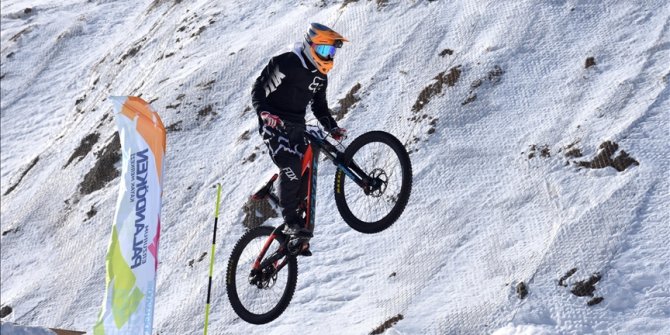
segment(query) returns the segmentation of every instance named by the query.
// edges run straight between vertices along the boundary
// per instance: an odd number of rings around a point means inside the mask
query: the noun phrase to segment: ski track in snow
[[[219,219],[210,332],[216,334],[316,332],[327,334],[366,334],[399,313],[404,317],[385,334],[520,333],[573,334],[600,333],[643,334],[670,333],[670,248],[666,242],[670,234],[669,81],[670,71],[670,8],[662,1],[603,5],[566,1],[478,2],[414,1],[386,3],[322,1],[249,2],[77,1],[17,1],[2,4],[1,58],[2,302],[15,310],[2,321],[89,331],[100,311],[105,279],[104,259],[116,200],[118,179],[90,195],[80,196],[77,187],[115,131],[110,95],[140,95],[158,110],[165,125],[181,129],[169,131],[154,330],[161,334],[198,334],[203,326],[209,257],[189,265],[210,249],[216,182],[223,182],[222,212]],[[328,97],[332,108],[359,82],[359,99],[340,123],[354,137],[372,129],[393,132],[412,152],[414,183],[409,205],[399,221],[381,234],[365,235],[354,232],[339,217],[332,194],[334,167],[326,162],[320,166],[314,257],[299,260],[298,286],[290,306],[278,320],[260,327],[242,322],[231,309],[223,286],[227,257],[244,230],[242,207],[249,195],[275,171],[257,131],[250,100],[251,84],[268,59],[301,39],[309,21],[331,25],[351,41],[340,50],[330,78]],[[573,161],[590,160],[605,140],[613,140],[640,163],[622,172],[576,168]],[[578,271],[565,282],[570,285],[600,272],[594,295],[605,297],[599,305],[587,306],[588,297],[576,297],[557,280],[573,267]],[[415,113],[412,109],[420,93],[441,73],[454,69],[461,75]],[[62,168],[84,137],[99,132],[99,140],[82,160]],[[546,146],[551,156],[528,158],[531,145]],[[582,149],[583,158],[568,158],[563,154],[571,143]],[[517,299],[514,287],[523,280],[530,292],[524,300]],[[593,56],[597,65],[585,69],[584,60]],[[91,207],[98,213],[87,219]]]

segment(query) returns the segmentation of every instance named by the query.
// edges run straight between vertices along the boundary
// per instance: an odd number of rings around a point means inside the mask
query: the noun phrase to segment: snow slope
[[[2,302],[15,310],[2,321],[83,330],[89,329],[98,317],[104,288],[104,260],[119,182],[114,178],[89,194],[83,194],[79,185],[107,149],[114,151],[110,95],[140,95],[156,108],[169,128],[155,329],[159,334],[194,334],[202,332],[207,281],[207,257],[199,261],[210,246],[216,181],[225,185],[216,257],[211,332],[218,334],[317,332],[327,334],[367,334],[392,317],[403,316],[386,334],[519,333],[650,333],[670,333],[670,209],[670,115],[670,7],[663,1],[597,3],[585,1],[297,1],[61,1],[17,1],[1,3],[1,204]],[[268,325],[252,326],[235,317],[225,294],[223,274],[231,247],[244,231],[242,207],[253,190],[274,170],[256,130],[256,118],[250,109],[250,85],[269,58],[300,39],[310,21],[332,26],[353,42],[341,49],[330,77],[328,97],[333,108],[360,82],[359,100],[340,122],[354,136],[373,129],[387,130],[401,139],[412,152],[414,187],[407,210],[392,228],[373,236],[355,233],[339,218],[332,196],[333,166],[322,165],[313,258],[300,259],[298,289],[285,315]],[[623,170],[579,168],[575,163],[593,159],[604,141],[613,141],[639,163]],[[591,297],[578,297],[570,293],[576,282],[600,274],[594,295],[605,299],[595,306],[586,306]],[[421,103],[416,101],[431,84],[440,93]],[[521,301],[514,291],[520,281],[528,285],[528,296]],[[574,267],[577,272],[560,283],[559,279]],[[583,157],[565,155],[578,148]],[[586,68],[586,58],[593,57],[595,65]]]

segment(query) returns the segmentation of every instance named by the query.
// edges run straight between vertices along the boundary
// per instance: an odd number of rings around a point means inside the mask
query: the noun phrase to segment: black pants
[[[275,164],[280,170],[278,193],[283,218],[286,223],[295,223],[300,224],[297,212],[300,201],[299,193],[301,185],[301,176],[302,158],[307,147],[307,143],[304,137],[304,128],[296,127],[281,130],[263,125],[259,130],[264,142],[268,148],[270,156]]]

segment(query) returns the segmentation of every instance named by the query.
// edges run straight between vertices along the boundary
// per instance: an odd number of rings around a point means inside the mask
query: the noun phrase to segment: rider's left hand
[[[337,127],[334,128],[329,131],[333,139],[334,139],[337,141],[341,141],[347,138],[347,130],[343,128]]]

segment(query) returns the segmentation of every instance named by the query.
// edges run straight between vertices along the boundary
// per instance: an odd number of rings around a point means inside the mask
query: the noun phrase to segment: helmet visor
[[[321,58],[326,59],[333,59],[334,56],[336,52],[336,47],[332,45],[314,45],[314,49],[318,56],[319,55]]]

